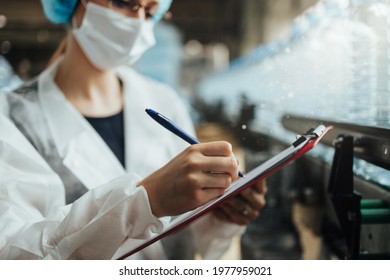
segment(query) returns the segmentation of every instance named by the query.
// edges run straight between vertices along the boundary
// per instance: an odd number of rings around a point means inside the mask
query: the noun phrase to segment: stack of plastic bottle
[[[280,119],[283,114],[287,113],[324,118],[337,115],[333,112],[346,108],[340,102],[349,90],[351,75],[351,41],[349,37],[350,29],[345,8],[335,1],[321,1],[294,21],[291,27],[289,36],[280,41],[261,46],[249,55],[233,62],[231,67],[227,71],[217,74],[202,82],[199,87],[199,97],[211,103],[223,98],[228,105],[227,112],[234,117],[238,113],[239,107],[238,96],[244,94],[257,106],[257,120],[253,129],[268,133],[275,137],[284,138],[285,133],[280,124]]]
[[[231,67],[210,77],[199,84],[197,96],[207,103],[213,103],[223,100],[226,105],[226,113],[234,119],[238,114],[240,107],[240,96],[245,95],[249,101],[257,106],[256,120],[250,128],[268,134],[273,137],[285,140],[288,133],[281,125],[280,118],[287,114],[357,124],[390,127],[390,53],[390,5],[388,0],[321,0],[293,22],[288,36],[282,40],[258,47],[249,55],[232,62]],[[357,162],[358,172],[367,177],[373,178],[374,170],[379,170],[365,164]],[[320,149],[314,149],[325,158],[331,161],[331,156]],[[389,175],[383,175],[381,184],[390,185]]]

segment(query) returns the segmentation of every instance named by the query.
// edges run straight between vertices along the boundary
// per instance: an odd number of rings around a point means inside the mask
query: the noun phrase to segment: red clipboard
[[[177,231],[215,208],[223,202],[239,193],[241,191],[253,185],[257,182],[265,178],[288,163],[293,161],[312,149],[333,126],[326,127],[321,125],[314,129],[311,129],[300,137],[286,149],[253,169],[245,175],[245,177],[237,180],[228,188],[224,195],[196,209],[181,215],[176,218],[172,222],[162,233],[148,240],[134,248],[130,248],[127,253],[118,258],[118,260],[122,260],[143,249],[164,237]]]

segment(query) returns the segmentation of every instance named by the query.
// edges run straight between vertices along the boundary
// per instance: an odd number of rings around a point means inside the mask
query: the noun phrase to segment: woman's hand
[[[144,186],[147,192],[153,214],[158,217],[167,216],[175,216],[194,209],[224,194],[225,190],[233,181],[237,180],[239,171],[237,161],[232,151],[232,147],[228,142],[222,141],[192,145],[177,156],[166,165],[141,181],[138,185]]]
[[[240,225],[246,225],[256,219],[260,214],[260,209],[264,207],[266,203],[265,199],[265,195],[267,191],[266,181],[262,180],[255,185],[244,190],[234,197],[221,204],[221,205],[212,211],[214,215],[221,220],[233,223]]]

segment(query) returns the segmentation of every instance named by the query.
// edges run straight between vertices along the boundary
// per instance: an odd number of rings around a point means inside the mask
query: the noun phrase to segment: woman
[[[21,226],[25,232],[41,239],[34,249],[10,242],[2,252],[2,256],[21,258],[117,258],[138,242],[162,231],[172,217],[193,209],[221,195],[229,184],[237,179],[238,167],[230,145],[225,142],[215,142],[196,145],[190,147],[176,136],[162,129],[146,116],[144,110],[149,107],[161,112],[188,131],[194,132],[188,115],[178,96],[170,88],[141,76],[129,67],[154,43],[153,20],[157,20],[169,6],[170,1],[157,1],[104,0],[76,1],[42,0],[45,13],[55,23],[71,23],[72,29],[68,36],[64,54],[35,80],[7,96],[8,114],[15,124],[61,179],[66,196],[67,206],[57,214],[53,224],[45,215],[35,217],[37,223]],[[234,224],[246,224],[258,215],[258,211],[264,204],[263,195],[264,185],[228,203],[216,210],[214,215],[208,215],[193,224],[187,229],[148,247],[132,257],[142,259],[193,258],[195,253],[199,253],[205,258],[219,258],[228,247],[232,237],[243,232],[244,227]],[[128,184],[127,189],[112,196],[118,185],[122,186]],[[18,239],[23,241],[23,234],[18,232]],[[58,197],[63,194],[57,189]]]

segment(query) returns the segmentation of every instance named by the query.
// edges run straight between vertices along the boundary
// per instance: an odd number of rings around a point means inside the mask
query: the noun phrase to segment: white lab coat
[[[165,86],[141,76],[129,68],[120,68],[117,72],[123,84],[125,95],[124,120],[125,124],[125,170],[106,144],[84,118],[65,98],[53,80],[58,64],[57,62],[40,75],[37,81],[12,94],[6,95],[3,108],[18,128],[47,162],[43,161],[31,146],[21,149],[0,132],[0,139],[3,149],[0,160],[0,259],[67,259],[71,258],[86,259],[107,259],[119,257],[136,244],[162,231],[170,223],[171,217],[156,218],[151,212],[146,191],[143,187],[134,187],[139,180],[162,166],[186,147],[186,143],[161,127],[147,116],[143,109],[150,108],[162,112],[185,129],[194,132],[189,117],[179,98],[172,90]],[[185,248],[183,252],[197,251],[206,259],[217,259],[227,250],[232,237],[243,232],[244,227],[223,223],[209,214],[191,224],[190,229],[174,236],[163,247],[162,242],[157,242],[131,257],[135,259],[165,259],[180,246]],[[77,195],[82,190],[85,194],[66,206],[65,193],[71,194],[67,198]],[[170,258],[187,258],[179,252]]]

